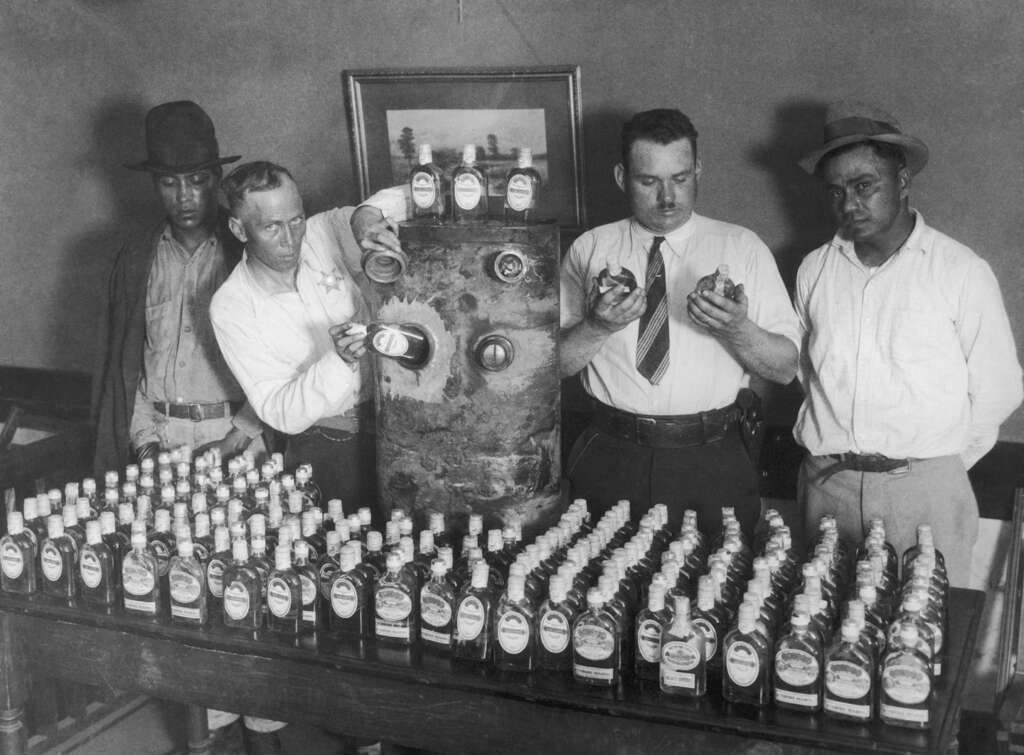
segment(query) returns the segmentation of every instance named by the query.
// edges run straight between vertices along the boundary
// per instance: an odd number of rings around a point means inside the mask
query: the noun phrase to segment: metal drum
[[[491,222],[468,225],[444,225],[417,221],[401,224],[402,260],[364,258],[364,269],[375,285],[377,321],[409,328],[427,337],[429,354],[418,368],[396,359],[376,356],[377,464],[381,502],[385,511],[398,507],[410,512],[441,511],[458,529],[470,512],[482,514],[486,528],[501,526],[509,512],[518,512],[528,530],[547,525],[559,512],[560,444],[560,384],[557,365],[559,237],[556,223],[510,226]]]

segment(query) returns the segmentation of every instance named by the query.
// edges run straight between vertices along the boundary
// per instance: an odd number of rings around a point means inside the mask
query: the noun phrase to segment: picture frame
[[[490,215],[499,218],[504,194],[505,172],[512,167],[519,148],[529,145],[534,155],[534,166],[542,174],[541,216],[557,220],[564,229],[579,234],[586,225],[583,189],[582,116],[580,97],[580,70],[578,66],[554,66],[550,67],[486,68],[362,69],[343,71],[342,75],[354,161],[361,200],[383,188],[405,183],[416,160],[419,142],[431,143],[434,161],[448,174],[460,161],[464,144],[477,143],[478,166],[488,174]]]

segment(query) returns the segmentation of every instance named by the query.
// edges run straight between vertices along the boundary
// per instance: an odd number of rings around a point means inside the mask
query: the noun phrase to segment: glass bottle
[[[26,531],[32,534],[35,545],[34,553],[38,555],[38,547],[47,536],[47,525],[46,518],[50,513],[44,513],[40,505],[40,498],[30,497],[23,500],[23,520]],[[49,503],[46,499],[44,506],[48,510]]]
[[[206,563],[205,572],[207,591],[208,612],[211,617],[221,617],[223,613],[222,601],[223,597],[223,578],[224,572],[232,559],[230,534],[228,528],[224,526],[218,526],[214,531],[214,541],[213,552]]]
[[[202,565],[196,557],[194,543],[189,539],[180,539],[177,544],[177,552],[170,562],[168,572],[170,599],[170,611],[172,623],[195,627],[204,627],[208,622],[207,582]]]
[[[675,611],[672,623],[663,631],[660,655],[661,660],[659,678],[661,691],[668,694],[696,697],[703,696],[707,690],[705,638],[702,630],[690,621],[690,602],[687,596],[676,596],[675,601]]]
[[[0,538],[0,586],[5,592],[17,594],[33,594],[37,587],[36,554],[37,549],[30,531],[25,526],[22,512],[12,511],[7,515],[7,534]]]
[[[541,182],[541,175],[533,166],[532,148],[520,147],[516,165],[506,174],[506,194],[504,208],[505,224],[527,223],[535,219],[540,196]]]
[[[448,652],[452,642],[452,629],[454,614],[455,594],[452,586],[447,578],[448,566],[443,560],[435,559],[431,564],[431,579],[423,585],[420,591],[420,637],[425,649]]]
[[[814,712],[820,709],[822,700],[823,649],[819,637],[810,630],[810,617],[803,613],[794,613],[791,619],[789,631],[781,636],[776,643],[772,678],[775,704],[779,707],[804,712]]]
[[[43,541],[39,551],[39,571],[43,592],[56,597],[67,599],[76,597],[76,582],[75,569],[78,550],[72,538],[64,533],[64,517],[60,514],[53,514],[47,519],[48,537]]]
[[[494,632],[495,641],[493,649],[494,665],[500,670],[528,672],[532,670],[535,640],[534,626],[535,620],[535,608],[525,594],[525,579],[516,575],[509,578],[506,592],[499,601],[494,613]]]
[[[168,574],[170,559],[176,545],[175,539],[170,527],[171,521],[171,512],[167,509],[158,509],[154,515],[154,527],[148,541],[149,548],[156,559],[162,592],[166,593],[168,589]]]
[[[705,636],[705,652],[708,675],[716,678],[720,673],[722,665],[721,643],[728,629],[728,616],[725,607],[716,601],[716,583],[713,577],[706,574],[699,577],[696,607],[691,609],[691,621],[702,630]]]
[[[861,641],[859,625],[853,620],[845,619],[842,624],[839,637],[825,653],[823,703],[823,709],[826,714],[837,719],[859,722],[869,722],[873,714],[875,694],[875,668],[869,647]]]
[[[149,549],[145,532],[134,531],[131,538],[132,550],[126,554],[122,566],[122,582],[125,613],[155,617],[162,613],[161,587],[156,559]]]
[[[599,588],[591,588],[587,593],[587,609],[579,615],[573,626],[573,675],[576,680],[590,685],[607,687],[614,686],[619,682],[621,672],[619,626],[614,617],[604,609],[605,597]]]
[[[475,564],[470,583],[459,593],[455,609],[455,622],[453,630],[453,657],[464,660],[482,662],[489,661],[491,654],[491,630],[494,600],[488,586],[490,570],[486,562]]]
[[[258,571],[250,562],[248,545],[243,537],[232,541],[232,561],[225,569],[222,577],[223,589],[222,604],[223,608],[222,619],[226,627],[252,630],[261,628],[263,623],[263,597],[264,591],[263,582]]]
[[[661,582],[650,585],[647,597],[647,607],[638,612],[635,623],[634,675],[639,679],[654,681],[659,680],[659,667],[661,659],[661,641],[664,630],[671,622],[671,611],[665,605],[666,588]]]
[[[445,181],[443,171],[433,162],[431,145],[423,143],[418,146],[418,164],[411,172],[409,180],[413,209],[413,218],[428,218],[438,222],[444,221],[445,215]]]
[[[301,606],[300,629],[316,629],[324,626],[323,607],[323,602],[320,598],[319,575],[316,567],[310,563],[308,555],[309,551],[307,542],[300,540],[292,544],[293,562],[293,567],[300,580],[301,592]]]
[[[299,576],[292,566],[292,550],[290,544],[278,545],[274,553],[274,570],[270,572],[267,582],[268,627],[274,631],[286,634],[298,634],[302,612],[302,584]]]
[[[107,545],[103,542],[101,522],[95,519],[86,522],[86,541],[79,555],[79,592],[83,602],[93,605],[107,607],[115,605],[117,596],[117,581],[114,577],[115,560]]]
[[[272,568],[272,564],[267,555],[265,536],[256,532],[251,532],[249,547],[250,551],[248,563],[255,569],[259,577],[261,592],[261,605],[264,616],[268,613],[267,598],[267,582]]]
[[[84,522],[79,521],[76,506],[72,503],[64,505],[61,509],[64,534],[72,540],[75,546],[76,558],[85,542]]]
[[[325,540],[325,552],[316,565],[317,577],[317,583],[324,601],[329,602],[332,582],[340,567],[340,553],[348,534],[348,524],[343,520],[338,520],[335,529],[326,533]]]
[[[375,637],[382,642],[406,645],[412,644],[418,635],[418,617],[415,612],[415,585],[403,569],[403,559],[400,553],[393,551],[386,558],[386,571],[377,582],[374,589]]]
[[[329,590],[330,618],[330,627],[332,631],[339,634],[367,637],[373,635],[373,602],[372,585],[367,583],[364,574],[357,566],[357,548],[351,545],[343,545],[339,554],[339,568],[333,577]]]
[[[536,667],[541,670],[562,672],[571,670],[572,665],[572,651],[571,647],[572,627],[578,613],[576,606],[568,598],[568,583],[557,574],[550,577],[549,584],[548,597],[536,613]]]
[[[879,717],[884,723],[905,728],[926,729],[931,724],[930,705],[933,696],[934,682],[930,659],[920,650],[924,644],[914,623],[904,622],[900,627],[897,640],[882,660],[879,677]]]
[[[466,144],[463,150],[462,162],[454,169],[451,180],[453,203],[453,220],[457,223],[469,222],[486,219],[488,210],[488,189],[486,175],[476,167],[476,144]]]
[[[723,696],[728,702],[748,704],[761,707],[769,703],[771,652],[767,641],[757,627],[758,609],[752,602],[744,601],[739,608],[737,626],[727,633],[723,642]]]

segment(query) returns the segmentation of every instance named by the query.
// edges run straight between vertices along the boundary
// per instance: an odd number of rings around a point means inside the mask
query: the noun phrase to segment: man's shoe
[[[211,752],[215,755],[245,755],[246,749],[243,737],[243,727],[241,719],[237,719],[231,723],[218,729],[209,730],[212,737],[212,743]]]
[[[284,751],[281,740],[277,732],[269,732],[265,733],[259,732],[246,728],[244,730],[246,746],[246,752],[250,755],[283,755]]]

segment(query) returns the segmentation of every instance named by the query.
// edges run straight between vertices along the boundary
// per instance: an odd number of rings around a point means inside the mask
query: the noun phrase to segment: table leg
[[[207,712],[205,707],[189,704],[187,708],[188,718],[188,745],[190,755],[213,755],[213,738],[209,731],[207,720]]]
[[[0,755],[24,755],[27,745],[27,732],[24,719],[25,705],[27,698],[27,685],[25,659],[20,636],[16,631],[12,617],[7,614],[0,614]]]

